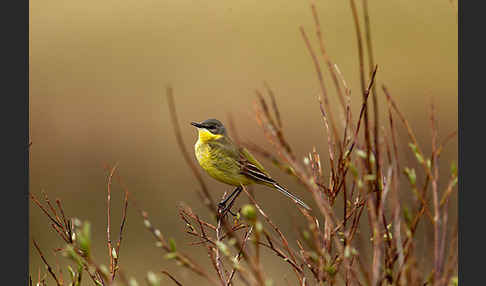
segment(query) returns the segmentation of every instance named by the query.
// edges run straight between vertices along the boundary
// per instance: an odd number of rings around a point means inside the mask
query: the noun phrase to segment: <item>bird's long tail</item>
[[[307,210],[309,211],[312,209],[297,197],[281,186],[273,179],[269,176],[257,166],[249,162],[245,161],[245,164],[241,164],[241,173],[249,177],[258,183],[267,185],[268,186],[272,186],[286,196],[290,198]]]
[[[291,193],[283,187],[278,184],[276,182],[272,184],[275,188],[276,189],[286,196],[290,198],[304,208],[309,211],[312,209],[307,205],[300,199]]]

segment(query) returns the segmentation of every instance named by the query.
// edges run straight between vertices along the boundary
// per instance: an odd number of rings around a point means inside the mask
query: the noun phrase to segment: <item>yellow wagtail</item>
[[[242,185],[247,185],[255,183],[272,187],[293,200],[301,206],[310,211],[310,208],[304,202],[280,185],[273,179],[269,175],[262,166],[251,154],[246,148],[238,147],[227,134],[224,125],[219,121],[215,119],[209,119],[199,123],[195,122],[191,122],[192,125],[198,128],[198,140],[195,145],[195,154],[200,165],[209,175],[219,181],[236,187],[232,194],[219,203],[219,207],[225,211],[230,209],[234,201],[242,190]],[[226,209],[226,202],[232,197],[234,197],[228,207]]]

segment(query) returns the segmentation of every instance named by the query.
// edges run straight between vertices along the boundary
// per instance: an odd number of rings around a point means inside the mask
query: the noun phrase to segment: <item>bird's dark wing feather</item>
[[[277,182],[274,180],[265,173],[261,171],[258,167],[251,163],[243,159],[239,161],[241,165],[240,164],[241,168],[240,172],[245,175],[257,181],[260,181],[271,184],[275,184]]]
[[[235,161],[239,168],[239,172],[244,175],[252,179],[257,182],[272,186],[286,196],[292,199],[297,203],[306,209],[311,210],[304,202],[280,185],[273,179],[268,175],[262,165],[244,148],[238,148],[231,144],[222,144],[218,147],[225,152],[225,158],[230,158],[230,162],[234,163]]]
[[[266,183],[272,185],[279,191],[283,194],[292,199],[297,203],[306,209],[311,211],[311,208],[300,199],[296,196],[291,193],[283,187],[270,177],[261,171],[258,167],[247,161],[242,160],[244,161],[240,161],[241,167],[241,173],[259,182]]]

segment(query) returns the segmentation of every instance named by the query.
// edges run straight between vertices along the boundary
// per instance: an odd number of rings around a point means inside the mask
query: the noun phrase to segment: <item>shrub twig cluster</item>
[[[355,1],[349,0],[357,36],[360,77],[360,108],[358,117],[354,119],[351,111],[351,90],[339,69],[327,52],[315,3],[310,5],[320,54],[335,87],[339,108],[332,108],[330,95],[325,84],[321,62],[305,29],[300,26],[300,32],[314,66],[320,90],[316,98],[327,140],[327,153],[321,156],[315,147],[300,159],[289,142],[275,93],[268,83],[264,83],[265,93],[257,89],[254,113],[257,122],[272,147],[271,151],[237,137],[236,142],[261,156],[295,179],[301,187],[309,193],[316,208],[312,211],[308,211],[295,204],[306,222],[298,227],[298,239],[292,242],[260,205],[248,189],[242,188],[250,202],[242,206],[233,221],[226,216],[221,216],[201,173],[182,139],[172,88],[167,88],[168,106],[178,145],[199,186],[197,193],[210,213],[210,219],[203,219],[187,205],[179,206],[179,217],[185,226],[186,234],[194,239],[189,246],[206,248],[209,260],[208,267],[198,264],[194,258],[180,250],[173,239],[166,239],[160,230],[153,226],[146,211],[140,209],[117,173],[117,165],[104,167],[108,171],[107,194],[107,229],[108,267],[96,262],[91,251],[90,223],[66,217],[60,200],[56,200],[57,211],[44,193],[44,204],[31,193],[31,199],[50,220],[50,225],[66,245],[58,250],[77,265],[76,271],[68,267],[72,282],[64,282],[61,269],[56,272],[46,259],[37,242],[32,240],[52,279],[59,285],[80,285],[83,272],[87,273],[95,285],[139,285],[134,279],[127,279],[119,264],[120,252],[129,201],[137,209],[145,226],[154,237],[156,247],[163,251],[164,257],[207,281],[210,285],[271,285],[275,281],[269,276],[262,258],[263,251],[273,254],[296,276],[293,285],[425,285],[444,286],[457,283],[457,222],[450,222],[449,204],[457,183],[457,167],[452,163],[445,188],[440,185],[439,158],[446,145],[458,134],[453,130],[440,142],[435,105],[430,105],[431,154],[425,154],[410,124],[385,85],[377,90],[379,70],[373,55],[367,0],[363,6],[364,28],[368,61],[368,72],[365,67],[365,50],[359,16]],[[116,243],[112,242],[111,229],[111,186],[114,176],[125,190],[119,237]],[[421,225],[432,230],[430,261],[417,259],[424,254],[417,251],[417,234]],[[404,141],[416,160],[415,165],[406,166],[400,153]],[[380,123],[378,99],[381,93],[386,101],[386,119],[384,124]],[[150,271],[145,279],[148,286],[161,285],[161,277]],[[177,285],[184,285],[177,276],[163,269],[159,272]],[[402,125],[408,137],[399,141],[397,121]],[[46,285],[46,276],[39,275],[37,285]],[[371,95],[373,110],[367,105]],[[230,125],[236,130],[231,117]]]

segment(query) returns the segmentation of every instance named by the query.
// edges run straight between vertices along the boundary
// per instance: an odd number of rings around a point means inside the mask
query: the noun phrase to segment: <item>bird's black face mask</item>
[[[226,134],[226,130],[224,126],[219,120],[215,119],[209,119],[199,123],[195,122],[191,122],[191,126],[192,125],[198,128],[202,128],[206,129],[212,133],[212,134],[219,135],[224,135]]]

